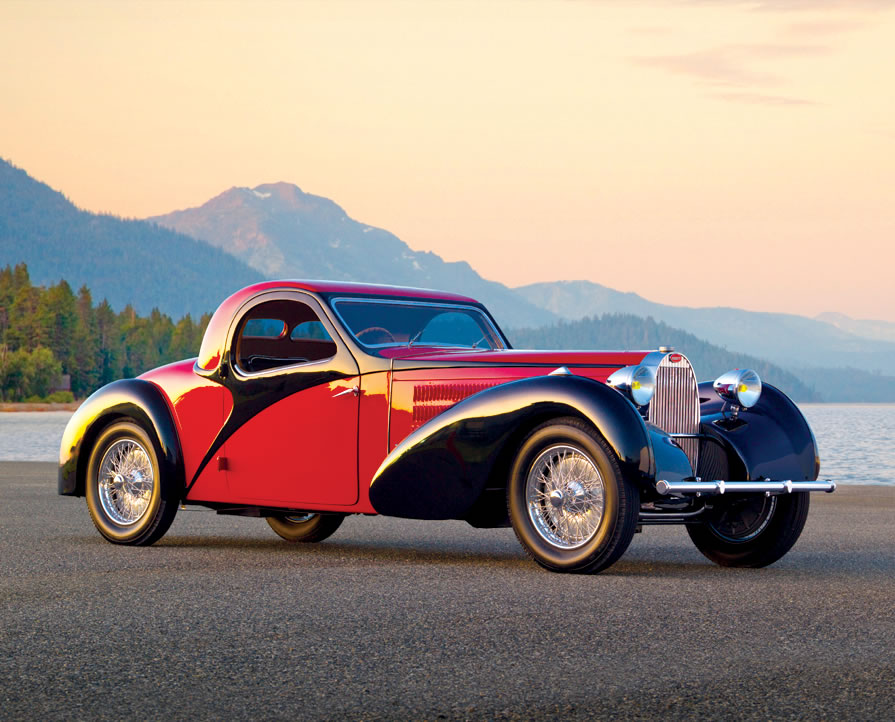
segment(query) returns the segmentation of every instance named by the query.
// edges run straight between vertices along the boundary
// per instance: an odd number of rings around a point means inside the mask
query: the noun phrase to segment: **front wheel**
[[[615,454],[599,434],[583,421],[570,417],[550,421],[534,429],[523,442],[511,471],[508,487],[508,509],[513,528],[521,544],[537,563],[550,570],[561,572],[594,573],[609,567],[622,555],[629,545],[636,530],[639,508],[639,493],[636,487],[625,479]]]
[[[715,500],[702,523],[686,526],[691,539],[702,554],[712,561],[722,566],[739,567],[763,567],[774,563],[787,553],[797,541],[804,527],[809,507],[810,493],[803,492],[785,495],[773,496],[746,494],[731,494]]]
[[[279,536],[290,542],[302,542],[309,543],[322,541],[332,535],[340,526],[344,518],[343,514],[293,513],[266,517],[266,521]]]
[[[162,474],[154,441],[143,428],[130,421],[121,421],[106,427],[96,439],[88,462],[86,490],[87,505],[93,523],[102,536],[112,543],[143,546],[152,544],[164,535],[173,521],[179,501],[174,481]]]

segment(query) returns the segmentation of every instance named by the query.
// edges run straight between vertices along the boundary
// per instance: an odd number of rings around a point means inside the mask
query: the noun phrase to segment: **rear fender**
[[[573,415],[590,422],[613,449],[626,476],[635,483],[643,484],[652,479],[654,462],[646,426],[637,409],[616,390],[584,377],[559,375],[529,378],[489,388],[465,399],[425,424],[401,442],[386,458],[372,480],[369,497],[374,509],[381,514],[418,519],[459,519],[464,517],[487,486],[505,486],[507,470],[524,435],[536,425],[550,418]]]
[[[183,458],[179,439],[169,406],[162,392],[156,385],[142,379],[126,379],[113,382],[99,389],[81,404],[66,426],[61,444],[58,478],[58,493],[64,495],[84,496],[85,492],[85,479],[87,465],[94,440],[106,425],[120,420],[132,419],[153,436],[157,446],[156,451],[162,473],[182,486],[184,479]]]

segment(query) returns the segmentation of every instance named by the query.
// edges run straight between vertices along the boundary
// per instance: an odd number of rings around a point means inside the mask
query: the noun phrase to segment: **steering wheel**
[[[359,341],[362,336],[369,333],[378,332],[384,334],[388,337],[386,341],[396,342],[396,339],[392,333],[388,329],[378,326],[373,326],[364,329],[356,333],[355,336]]]

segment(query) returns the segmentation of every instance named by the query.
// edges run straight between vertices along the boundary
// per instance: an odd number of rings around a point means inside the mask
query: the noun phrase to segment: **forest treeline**
[[[25,263],[0,269],[0,401],[71,400],[69,393],[52,393],[64,373],[69,376],[72,396],[82,399],[99,387],[116,379],[133,377],[159,365],[197,355],[210,313],[195,320],[188,314],[176,322],[156,309],[142,317],[129,305],[117,313],[105,299],[94,304],[90,289],[83,285],[76,294],[65,280],[48,287],[32,285]],[[689,355],[701,380],[710,380],[729,368],[753,367],[764,380],[778,386],[798,401],[895,401],[895,379],[850,369],[810,369],[793,373],[761,359],[723,349],[654,320],[618,314],[530,329],[514,329],[510,335],[516,347],[582,349],[607,348],[652,349],[666,343]]]
[[[77,398],[83,398],[99,387],[116,379],[132,377],[158,365],[196,355],[211,314],[205,314],[195,322],[188,314],[176,322],[156,309],[146,316],[139,316],[130,304],[117,314],[106,300],[95,303],[88,288],[83,285],[76,294],[65,280],[48,287],[32,285],[25,263],[0,269],[0,401],[44,400],[58,384],[63,373],[70,376],[71,393]],[[62,400],[66,395],[57,395],[51,400]]]

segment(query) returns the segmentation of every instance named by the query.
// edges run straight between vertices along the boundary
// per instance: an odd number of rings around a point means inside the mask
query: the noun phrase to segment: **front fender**
[[[759,401],[753,408],[741,410],[735,418],[724,410],[724,404],[709,382],[698,385],[701,404],[701,432],[721,445],[727,454],[730,478],[746,480],[772,479],[777,480],[812,481],[818,478],[820,465],[816,440],[808,423],[796,405],[782,392],[773,386],[764,383]]]
[[[418,519],[461,519],[482,493],[492,476],[503,471],[521,441],[521,435],[550,417],[574,415],[590,422],[613,449],[626,476],[641,485],[653,477],[654,463],[648,434],[644,421],[634,406],[614,389],[590,379],[572,375],[534,377],[499,385],[470,396],[428,422],[402,441],[386,458],[372,480],[369,495],[372,506],[381,514]],[[505,477],[495,480],[500,486],[506,483]]]
[[[139,379],[126,379],[113,382],[101,388],[85,400],[70,419],[63,434],[60,450],[58,481],[58,493],[62,495],[84,496],[85,490],[85,479],[86,469],[93,441],[102,429],[110,423],[120,419],[131,418],[153,435],[158,445],[157,454],[162,473],[182,484],[184,479],[183,457],[180,442],[167,401],[159,388],[150,382]]]

